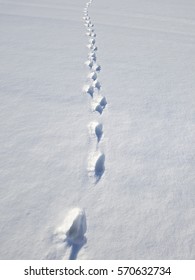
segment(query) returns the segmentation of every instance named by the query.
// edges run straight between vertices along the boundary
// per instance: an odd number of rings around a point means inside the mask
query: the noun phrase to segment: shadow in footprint
[[[99,91],[101,88],[101,83],[96,79],[93,84],[93,87],[98,89]],[[101,105],[101,104],[100,103],[100,105]]]
[[[98,104],[95,109],[95,111],[96,111],[101,115],[103,111],[103,107],[99,104]]]
[[[98,183],[104,173],[105,169],[104,162],[105,164],[105,156],[103,153],[98,159],[95,166],[95,170],[96,184]]]
[[[88,78],[94,81],[97,80],[97,76],[96,72],[91,72],[88,76]]]
[[[72,220],[71,225],[69,229],[66,233],[66,238],[65,240],[69,248],[70,246],[71,248],[69,259],[72,260],[76,259],[78,254],[78,253],[82,247],[86,244],[87,240],[85,236],[85,234],[87,230],[87,224],[85,211],[83,209],[75,208],[72,215],[71,220]]]
[[[94,45],[96,41],[94,40],[96,39],[90,39],[89,42],[90,44]]]
[[[92,98],[93,96],[94,91],[93,87],[89,87],[89,88],[87,92]]]
[[[94,62],[96,62],[97,59],[95,54],[89,54],[88,57],[88,59]]]
[[[91,86],[87,85],[83,87],[83,93],[87,93],[88,94],[93,98],[94,90],[95,89]]]
[[[100,101],[100,103],[95,107],[95,111],[96,111],[100,114],[102,114],[104,109],[105,109],[105,108],[107,104],[106,98],[104,96]]]
[[[76,244],[68,242],[68,246],[71,247],[70,256],[69,255],[69,260],[76,260],[77,258],[77,256],[82,247],[87,243],[87,239],[85,237],[83,241],[81,242],[83,243],[77,244]]]
[[[85,62],[85,66],[86,64],[91,70],[92,68],[94,65],[94,64],[93,60],[88,60]]]
[[[103,128],[102,124],[98,124],[95,129],[95,131],[98,143],[99,143],[102,137],[103,133]]]
[[[101,66],[99,65],[94,65],[93,68],[94,71],[99,72],[101,71]]]
[[[100,104],[104,109],[106,107],[107,103],[107,101],[105,97],[103,97],[100,102]]]

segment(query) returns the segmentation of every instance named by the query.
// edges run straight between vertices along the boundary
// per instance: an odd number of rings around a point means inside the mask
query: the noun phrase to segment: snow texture
[[[195,86],[194,74],[195,70],[195,0],[121,0],[75,0],[0,0],[0,61],[0,249],[0,259],[180,259],[195,259]]]

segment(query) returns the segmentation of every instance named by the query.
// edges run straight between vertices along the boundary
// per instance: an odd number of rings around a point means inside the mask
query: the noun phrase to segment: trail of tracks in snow
[[[97,56],[98,48],[96,43],[97,37],[95,30],[94,25],[91,20],[88,10],[90,5],[92,4],[92,0],[86,4],[86,6],[84,9],[84,14],[83,18],[86,29],[86,35],[88,39],[87,50],[88,48],[88,57],[85,63],[89,71],[83,90],[84,94],[89,94],[91,101],[91,111],[96,117],[95,121],[89,123],[88,127],[89,129],[89,134],[93,142],[95,141],[97,145],[93,145],[92,151],[90,151],[88,162],[88,173],[89,177],[93,184],[97,184],[100,180],[105,170],[105,156],[102,152],[100,148],[100,144],[103,134],[103,124],[98,121],[98,115],[102,115],[107,104],[106,98],[101,94],[101,90],[102,86],[99,80],[99,74],[101,70],[101,66],[97,63]]]
[[[103,124],[99,120],[100,116],[102,116],[107,104],[106,98],[101,93],[101,89],[102,87],[98,77],[102,67],[97,62],[97,54],[96,35],[95,30],[88,12],[88,9],[93,0],[89,0],[85,5],[83,18],[86,29],[86,33],[88,40],[87,49],[88,47],[88,58],[85,63],[89,71],[83,90],[84,93],[89,95],[91,100],[91,111],[95,116],[95,120],[89,123],[88,126],[89,135],[92,143],[90,153],[88,159],[88,173],[90,181],[95,186],[101,179],[105,170],[105,156],[101,149],[100,145],[103,137]],[[87,229],[87,222],[85,210],[80,208],[73,208],[68,213],[62,225],[56,231],[54,235],[54,240],[56,244],[57,248],[56,258],[71,259],[76,259],[79,251],[87,241],[85,236]],[[53,258],[52,254],[47,257]]]

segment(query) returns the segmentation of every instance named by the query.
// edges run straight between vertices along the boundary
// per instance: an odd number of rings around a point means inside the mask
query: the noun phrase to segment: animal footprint
[[[72,210],[72,215],[69,216],[69,222],[70,222],[68,230],[66,232],[66,239],[69,243],[74,244],[80,244],[83,242],[85,233],[86,233],[87,229],[86,217],[85,212],[84,210],[79,208],[75,208],[73,212]]]
[[[88,44],[87,47],[89,49],[94,52],[95,51],[99,50],[98,49],[97,46],[96,46],[92,44]]]
[[[91,154],[88,161],[88,171],[89,177],[93,177],[95,181],[95,184],[98,183],[105,171],[105,155],[99,152],[94,152],[96,153]]]
[[[94,45],[96,41],[94,40],[96,39],[89,39],[89,43],[93,45]]]
[[[87,31],[94,33],[96,31],[92,28],[87,28]]]
[[[93,65],[93,70],[97,72],[100,72],[101,70],[101,66],[96,64],[97,65]]]
[[[88,60],[85,62],[85,66],[86,65],[90,68],[92,69],[94,65],[94,62],[92,60]]]
[[[106,107],[107,103],[107,101],[105,97],[102,97],[100,101],[100,105],[104,108]]]
[[[92,97],[93,97],[94,89],[94,87],[90,85],[85,85],[83,88],[83,93],[87,93]]]
[[[103,125],[100,123],[96,122],[92,122],[88,125],[89,133],[93,138],[95,136],[97,138],[97,142],[99,143],[102,137],[103,133]]]
[[[64,258],[65,257],[70,260],[76,259],[79,252],[82,247],[86,244],[87,240],[85,236],[85,235],[87,231],[87,221],[86,217],[85,210],[81,208],[73,208],[68,214],[60,227],[58,227],[54,233],[53,240],[57,246],[58,250],[57,254],[60,258]]]
[[[96,61],[96,54],[94,52],[90,52],[88,55],[88,59],[91,60]]]
[[[98,96],[97,98],[93,100],[92,105],[92,110],[98,112],[100,114],[102,114],[104,109],[105,109],[105,108],[107,104],[106,98],[101,96]]]
[[[88,15],[84,15],[83,20],[87,21],[91,19],[90,18]]]
[[[97,80],[97,76],[96,72],[92,72],[88,75],[89,79],[92,79],[93,81]]]
[[[92,83],[93,87],[99,90],[100,90],[101,86],[100,82],[96,79],[93,83],[93,85]]]
[[[93,32],[91,32],[90,36],[92,37],[96,37],[96,34]]]

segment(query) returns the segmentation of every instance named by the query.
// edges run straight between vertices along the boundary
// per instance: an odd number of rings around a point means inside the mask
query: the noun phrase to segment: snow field
[[[1,33],[0,54],[1,58],[0,73],[1,90],[0,99],[0,230],[0,259],[195,259],[195,194],[194,181],[195,151],[194,147],[195,132],[194,113],[195,69],[194,56],[195,34],[195,8],[193,0],[167,0],[161,1],[125,0],[121,1],[101,0],[85,3],[85,0],[72,1],[68,0],[0,1]],[[82,20],[82,9],[85,4],[84,12]]]

